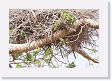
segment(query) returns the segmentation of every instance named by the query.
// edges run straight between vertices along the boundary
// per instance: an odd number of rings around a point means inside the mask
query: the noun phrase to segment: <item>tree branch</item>
[[[35,41],[31,42],[30,47],[27,47],[30,45],[28,43],[22,44],[9,44],[9,53],[12,54],[16,54],[25,52],[30,51],[36,48],[41,47],[42,47],[53,42],[54,42],[60,38],[62,38],[71,33],[75,31],[74,30],[70,31],[69,31],[65,29],[59,31],[57,31],[51,36],[42,38]],[[89,26],[87,26],[95,29],[99,29],[99,25],[98,22],[95,21],[90,19],[79,19],[81,20],[77,20],[74,24],[75,29],[77,30],[79,27],[81,23],[86,24],[90,25]],[[79,54],[81,52],[80,50]],[[87,57],[86,55],[85,58]]]
[[[73,51],[74,51],[81,55],[88,60],[89,60],[95,63],[100,63],[98,61],[94,59],[90,56],[84,51],[80,48],[77,48],[75,44],[74,46],[74,42],[70,42],[69,45]]]
[[[22,44],[10,44],[9,47],[9,53],[12,54],[22,53],[25,52],[30,51],[36,48],[44,46],[51,43],[51,40],[53,42],[59,39],[60,38],[61,38],[67,35],[68,34],[70,33],[68,31],[64,29],[65,30],[61,30],[54,33],[53,36],[42,38],[35,41],[31,42],[30,47],[27,47],[30,45],[28,43]]]

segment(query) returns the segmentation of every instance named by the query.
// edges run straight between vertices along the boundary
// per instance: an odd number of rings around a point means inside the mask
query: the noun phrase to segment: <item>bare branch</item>
[[[77,48],[76,45],[75,46],[73,42],[68,44],[70,45],[70,47],[76,52],[81,55],[88,60],[89,60],[95,63],[100,63],[98,61],[94,59],[90,56],[84,51],[80,48]]]

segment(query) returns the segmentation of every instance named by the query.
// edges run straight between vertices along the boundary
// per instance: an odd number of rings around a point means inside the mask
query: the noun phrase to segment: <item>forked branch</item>
[[[22,44],[10,44],[9,47],[9,53],[13,55],[16,54],[20,53],[21,54],[24,52],[30,51],[36,48],[45,46],[45,45],[53,43],[51,42],[55,42],[55,41],[60,39],[58,38],[62,38],[69,34],[74,32],[74,30],[70,31],[69,31],[65,29],[57,31],[56,32],[52,34],[52,36],[42,38],[32,42],[31,41],[30,48],[28,43]],[[77,20],[74,24],[75,31],[76,30],[79,28],[80,24],[86,24],[90,26],[87,26],[95,29],[99,29],[99,25],[98,22],[90,19],[79,19],[81,20]],[[82,51],[80,50],[76,51],[78,50],[74,50],[77,52],[87,59],[92,61],[96,63],[99,63],[93,59]]]

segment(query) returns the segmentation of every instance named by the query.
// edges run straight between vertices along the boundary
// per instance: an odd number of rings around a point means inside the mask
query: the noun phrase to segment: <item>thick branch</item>
[[[53,42],[59,39],[60,38],[61,38],[67,35],[68,34],[70,33],[66,31],[68,30],[61,30],[56,32],[52,35],[54,36],[47,37],[40,39],[37,40],[32,42],[30,45],[30,47],[28,43],[22,44],[10,44],[9,47],[9,53],[12,54],[21,53],[33,50],[33,49],[44,46],[51,43],[52,42]],[[29,46],[29,47],[28,48],[28,46]]]
[[[81,55],[88,60],[89,60],[95,63],[100,63],[98,61],[94,59],[90,56],[84,51],[81,49],[76,47],[73,42],[71,43],[69,43],[69,45],[73,51],[74,51]]]
[[[22,44],[10,44],[9,47],[9,53],[12,54],[16,54],[25,52],[30,51],[36,48],[41,47],[42,47],[55,41],[58,40],[58,39],[63,37],[75,31],[73,30],[69,32],[65,29],[62,30],[58,31],[53,34],[53,36],[42,38],[35,41],[34,41],[30,44],[30,47],[28,47],[29,45],[28,43]],[[79,19],[81,20],[77,20],[74,24],[76,31],[79,27],[80,23],[84,23],[90,25],[87,27],[95,28],[93,29],[98,29],[99,28],[99,24],[95,21],[90,19]]]

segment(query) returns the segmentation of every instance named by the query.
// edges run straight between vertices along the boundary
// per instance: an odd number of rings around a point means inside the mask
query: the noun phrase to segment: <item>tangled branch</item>
[[[52,68],[56,68],[61,66],[62,65],[63,65],[68,68],[73,68],[77,65],[75,65],[75,60],[77,57],[75,53],[76,53],[82,56],[86,59],[95,63],[99,63],[99,61],[93,58],[91,54],[95,53],[98,51],[96,50],[98,47],[97,43],[98,39],[98,31],[99,27],[98,18],[98,10],[88,9],[40,9],[37,10],[29,9],[24,10],[20,9],[10,9],[9,12],[9,32],[10,36],[9,45],[9,55],[10,53],[9,59],[10,57],[9,63],[9,67],[13,67],[13,65],[16,65],[16,67],[32,67],[33,65],[37,67],[43,67],[47,66]],[[73,55],[72,59],[69,58]]]
[[[53,36],[47,37],[34,41],[30,43],[30,47],[28,47],[29,44],[28,43],[22,44],[10,44],[9,49],[9,53],[12,54],[19,54],[17,53],[22,54],[24,52],[30,51],[39,47],[42,47],[46,45],[54,42],[57,40],[59,40],[59,38],[62,38],[71,33],[75,31],[73,30],[69,32],[67,30],[63,29],[63,30],[58,31],[53,34]],[[82,20],[83,19],[75,21],[78,22],[74,24],[75,29],[78,30],[80,24],[79,23],[83,24],[82,23],[89,25],[88,27],[96,29],[100,28],[99,27],[98,23],[92,20],[88,19],[84,19]],[[99,63],[91,58],[91,57],[80,50],[76,51],[78,50],[74,50],[77,52],[83,56],[83,57],[87,58],[87,59],[92,61],[96,63]],[[51,41],[52,39],[52,42]]]

